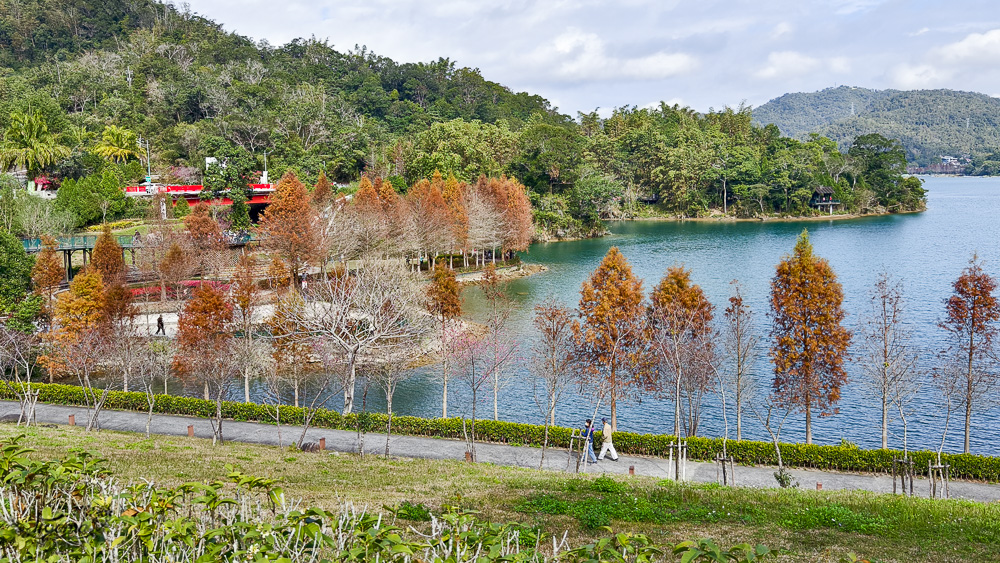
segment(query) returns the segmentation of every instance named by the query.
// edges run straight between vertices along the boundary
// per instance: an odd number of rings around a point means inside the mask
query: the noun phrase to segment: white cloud
[[[922,35],[930,31],[930,28],[926,27],[923,27],[917,31],[909,34],[910,37],[914,37]]]
[[[662,103],[670,106],[677,105],[681,107],[686,107],[684,100],[680,98],[674,97],[666,100],[650,102],[639,107],[642,109],[658,109]]]
[[[866,12],[881,4],[884,0],[835,0],[831,3],[835,6],[835,13],[839,15],[848,15]]]
[[[627,58],[614,57],[608,54],[605,41],[597,34],[584,32],[576,28],[570,28],[536,50],[528,57],[536,70],[563,81],[577,82],[611,80],[616,79],[655,80],[667,78],[689,72],[697,67],[697,59],[685,53],[671,53],[662,51],[639,57]]]
[[[828,60],[828,67],[831,72],[844,74],[852,71],[852,64],[850,59],[846,57],[833,57]]]
[[[784,21],[777,24],[773,29],[771,33],[771,39],[777,39],[789,34],[794,30],[793,26],[789,23]]]
[[[944,46],[932,53],[946,64],[993,64],[1000,65],[1000,29],[995,29],[982,33],[972,33],[961,40]]]
[[[925,64],[919,64],[915,65],[907,64],[900,64],[890,70],[889,76],[895,87],[903,89],[918,89],[934,87],[943,84],[949,77],[949,73],[944,72],[933,65]]]
[[[809,73],[816,69],[820,64],[820,60],[794,51],[782,51],[780,52],[773,52],[768,55],[767,65],[755,73],[757,77],[766,79],[783,78]]]

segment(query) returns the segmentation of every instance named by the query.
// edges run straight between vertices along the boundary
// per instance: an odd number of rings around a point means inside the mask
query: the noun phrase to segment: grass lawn
[[[934,501],[860,492],[820,492],[808,490],[764,490],[675,483],[640,477],[595,477],[449,461],[413,460],[325,453],[306,453],[273,447],[233,443],[213,447],[209,440],[156,436],[148,440],[141,434],[111,432],[86,433],[82,427],[31,428],[27,430],[4,424],[0,426],[0,441],[23,432],[28,434],[24,445],[34,448],[39,459],[58,459],[74,447],[92,451],[108,459],[111,473],[130,483],[146,478],[162,486],[221,478],[230,464],[250,475],[280,479],[287,497],[303,499],[303,504],[335,510],[346,501],[375,510],[409,501],[437,511],[447,504],[477,510],[485,520],[518,521],[561,536],[567,530],[574,543],[605,534],[599,527],[609,524],[614,530],[648,533],[657,544],[708,537],[728,546],[742,541],[789,549],[788,561],[838,561],[850,552],[880,561],[1000,561],[1000,505],[959,501]]]

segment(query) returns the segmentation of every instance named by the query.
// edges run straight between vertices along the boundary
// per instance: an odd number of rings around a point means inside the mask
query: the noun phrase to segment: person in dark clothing
[[[157,319],[157,329],[155,335],[163,334],[164,336],[166,335],[164,321],[162,315],[159,315]]]
[[[586,441],[587,462],[592,463],[597,463],[597,458],[594,452],[593,445],[593,440],[595,429],[593,426],[591,419],[586,419],[583,431],[583,435]]]

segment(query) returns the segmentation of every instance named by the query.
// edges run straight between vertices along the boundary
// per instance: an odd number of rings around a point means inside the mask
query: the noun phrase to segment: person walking
[[[583,431],[583,436],[585,440],[587,456],[587,463],[597,463],[598,459],[595,455],[593,447],[593,439],[595,430],[591,419],[586,419]]]
[[[164,336],[166,335],[164,321],[162,315],[159,315],[157,319],[157,329],[154,335],[158,335],[162,333]]]
[[[611,426],[608,422],[606,418],[602,418],[601,420],[603,424],[602,431],[602,448],[597,460],[603,460],[606,454],[610,452],[612,461],[618,461],[618,455],[613,445],[612,438],[613,431]]]

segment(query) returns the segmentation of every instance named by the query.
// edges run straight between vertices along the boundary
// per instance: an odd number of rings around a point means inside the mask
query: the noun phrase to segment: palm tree
[[[32,115],[17,113],[11,113],[11,122],[0,145],[0,169],[22,168],[26,169],[29,181],[33,183],[35,177],[47,167],[56,163],[59,159],[67,157],[70,153],[70,149],[58,143],[54,135],[49,132],[45,120],[41,114],[37,112]]]
[[[114,163],[120,163],[128,161],[131,158],[139,158],[139,148],[137,136],[134,132],[116,125],[107,125],[102,133],[101,138],[94,150],[95,154]]]

